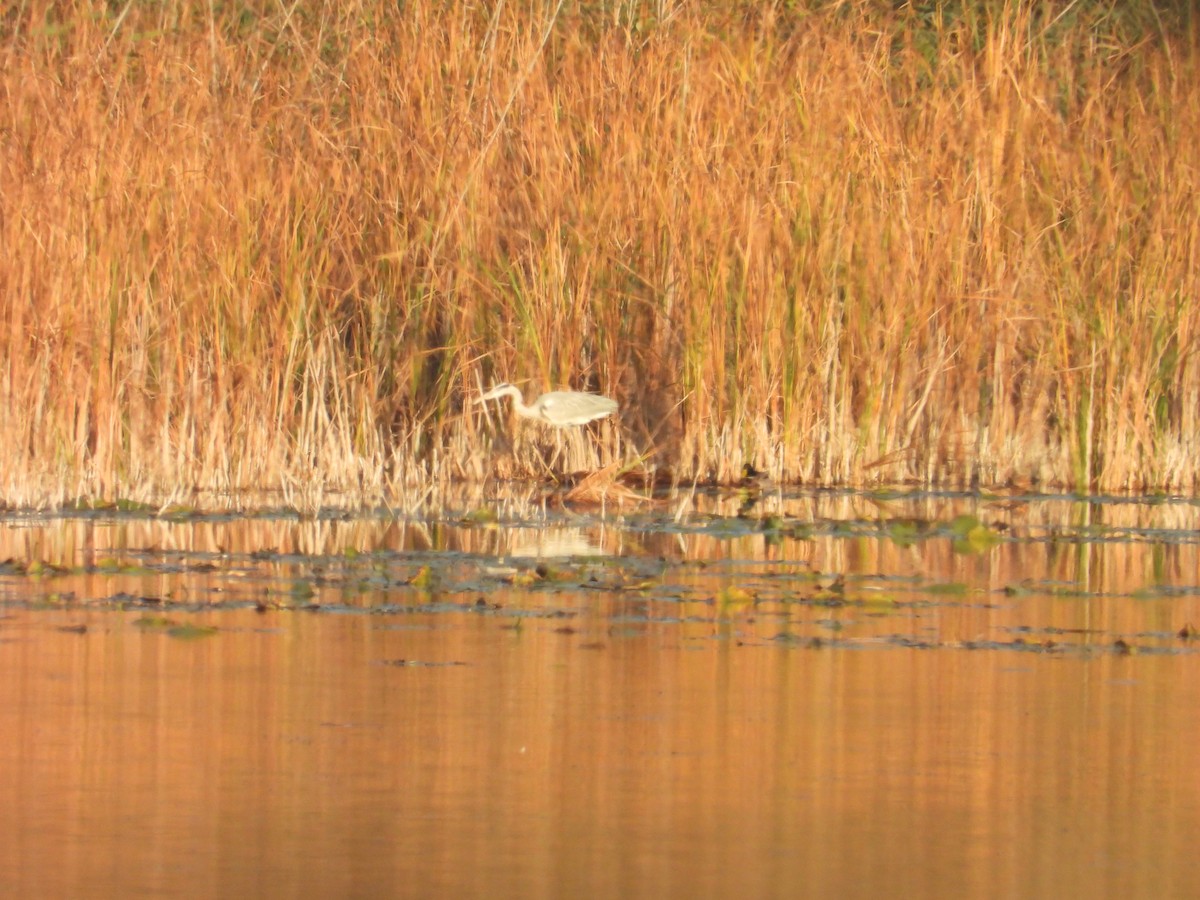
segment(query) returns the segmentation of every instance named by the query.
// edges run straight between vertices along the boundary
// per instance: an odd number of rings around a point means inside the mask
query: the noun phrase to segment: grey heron
[[[480,403],[507,395],[512,397],[514,410],[522,417],[538,420],[560,428],[584,424],[613,414],[618,408],[617,402],[603,395],[571,391],[551,391],[540,396],[529,406],[525,405],[520,390],[512,384],[500,383],[474,401]]]

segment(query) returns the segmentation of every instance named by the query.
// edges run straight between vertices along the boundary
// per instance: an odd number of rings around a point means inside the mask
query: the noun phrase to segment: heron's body
[[[507,382],[495,387],[477,399],[477,404],[507,395],[512,397],[514,410],[521,416],[542,421],[557,427],[567,427],[584,424],[613,414],[618,408],[616,401],[601,395],[570,391],[554,391],[541,395],[529,406],[525,405],[520,390]]]

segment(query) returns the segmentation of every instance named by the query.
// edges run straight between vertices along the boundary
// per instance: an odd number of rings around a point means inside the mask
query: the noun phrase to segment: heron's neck
[[[520,415],[529,418],[537,417],[535,411],[530,407],[525,405],[522,395],[519,389],[511,385],[504,391],[512,398],[515,411]]]

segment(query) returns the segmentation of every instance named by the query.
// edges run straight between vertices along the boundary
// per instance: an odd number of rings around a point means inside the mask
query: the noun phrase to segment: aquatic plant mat
[[[593,469],[639,456],[679,480],[735,480],[747,462],[788,483],[970,486],[1024,479],[1054,490],[1195,490],[1200,481],[1200,190],[1200,41],[1193,3],[545,2],[82,3],[21,0],[0,13],[0,359],[0,503],[59,506],[78,497],[163,502],[201,491],[279,490],[310,509],[335,492],[377,505],[403,485]],[[566,438],[467,403],[496,380],[518,382],[528,399],[549,388],[599,391],[619,401],[620,417]]]
[[[662,492],[654,505],[603,512],[548,503],[544,492],[492,490],[462,494],[442,510],[404,518],[385,513],[352,516],[332,509],[312,519],[266,508],[252,514],[94,510],[69,513],[9,512],[0,518],[0,606],[52,612],[56,629],[111,628],[116,611],[122,627],[156,630],[168,637],[221,640],[223,611],[253,609],[274,627],[286,616],[366,615],[378,617],[378,628],[395,628],[411,617],[469,617],[503,630],[551,632],[583,650],[645,638],[691,647],[724,642],[763,650],[908,649],[1092,655],[1194,653],[1200,612],[1200,533],[1194,530],[1197,500],[897,492]],[[385,660],[394,665],[443,664],[448,660]]]

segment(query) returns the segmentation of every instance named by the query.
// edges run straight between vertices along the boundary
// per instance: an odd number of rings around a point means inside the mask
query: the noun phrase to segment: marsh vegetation
[[[1200,367],[1194,354],[1200,299],[1200,44],[1190,7],[1085,3],[948,4],[932,8],[869,3],[314,3],[30,3],[10,4],[0,18],[0,298],[3,307],[0,495],[11,504],[57,504],[77,497],[169,500],[196,490],[278,489],[318,505],[324,491],[372,501],[403,485],[534,473],[545,435],[493,429],[465,401],[496,380],[520,381],[528,396],[554,387],[603,392],[622,403],[621,424],[581,450],[581,466],[620,459],[620,434],[654,453],[650,465],[676,479],[734,479],[747,461],[783,480],[814,484],[1035,482],[1081,490],[1194,489],[1200,470]]]

